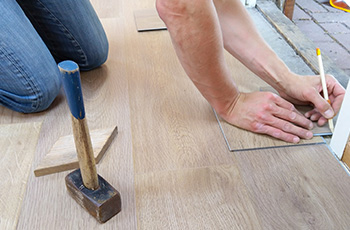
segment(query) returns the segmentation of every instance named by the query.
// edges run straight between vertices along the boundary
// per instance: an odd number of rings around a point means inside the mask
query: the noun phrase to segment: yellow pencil
[[[323,90],[323,94],[326,101],[327,100],[330,105],[331,103],[329,99],[328,94],[325,77],[323,65],[321,54],[321,52],[319,48],[316,49],[317,59],[318,57],[319,70],[321,78],[321,82]],[[334,128],[333,119],[328,119],[329,128],[333,134]]]

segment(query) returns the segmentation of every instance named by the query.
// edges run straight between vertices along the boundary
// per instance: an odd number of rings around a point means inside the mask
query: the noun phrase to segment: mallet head
[[[67,188],[70,194],[74,200],[78,203],[85,209],[101,223],[105,222],[121,211],[121,198],[119,192],[111,186],[108,182],[98,175],[99,187],[98,189],[94,190],[89,189],[84,186],[79,168],[66,176],[65,180]]]

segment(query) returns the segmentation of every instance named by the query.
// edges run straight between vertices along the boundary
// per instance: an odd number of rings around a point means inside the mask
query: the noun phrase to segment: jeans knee
[[[37,95],[41,97],[41,98],[36,97],[32,107],[33,109],[28,113],[39,112],[44,111],[45,110],[49,108],[49,107],[52,103],[59,93],[61,86],[61,84],[57,82],[55,83],[53,83],[41,89],[38,89],[42,92],[41,93]]]
[[[23,76],[23,79],[32,79],[27,81],[20,83],[23,87],[15,91],[5,90],[0,90],[0,104],[10,109],[18,112],[27,113],[31,113],[40,112],[46,110],[52,103],[60,91],[61,85],[59,70],[54,74],[42,76],[37,75],[29,76]],[[50,77],[50,79],[46,78]],[[18,81],[17,84],[19,85]]]
[[[108,57],[109,47],[108,41],[106,36],[102,35],[101,39],[96,43],[94,44],[90,44],[89,48],[85,50],[86,60],[83,64],[78,62],[79,66],[82,71],[86,71],[91,70],[100,66],[105,63]]]

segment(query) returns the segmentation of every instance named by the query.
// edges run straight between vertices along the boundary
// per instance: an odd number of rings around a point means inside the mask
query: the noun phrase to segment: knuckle
[[[276,95],[270,92],[269,91],[266,95],[266,98],[270,101],[275,101],[276,99]]]
[[[292,125],[290,123],[286,122],[283,126],[283,130],[287,132],[291,131],[292,127]]]
[[[264,111],[270,112],[274,110],[274,106],[272,105],[273,104],[267,103],[262,106],[262,107]]]
[[[282,134],[282,132],[278,130],[272,133],[273,138],[274,137],[277,138],[281,138]]]
[[[267,121],[268,118],[266,117],[268,117],[266,113],[263,111],[261,111],[257,113],[256,116],[256,120],[259,121],[263,122]]]
[[[262,132],[263,128],[263,124],[259,122],[252,122],[250,126],[251,126],[251,130],[254,132]]]

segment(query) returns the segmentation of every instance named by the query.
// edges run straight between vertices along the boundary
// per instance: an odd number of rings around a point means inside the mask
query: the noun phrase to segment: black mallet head
[[[121,211],[121,198],[119,192],[111,186],[108,182],[98,175],[99,188],[95,190],[92,190],[85,187],[83,183],[81,174],[79,168],[66,176],[65,180],[67,188],[70,194],[74,200],[78,203],[85,209],[101,223],[105,222]]]

